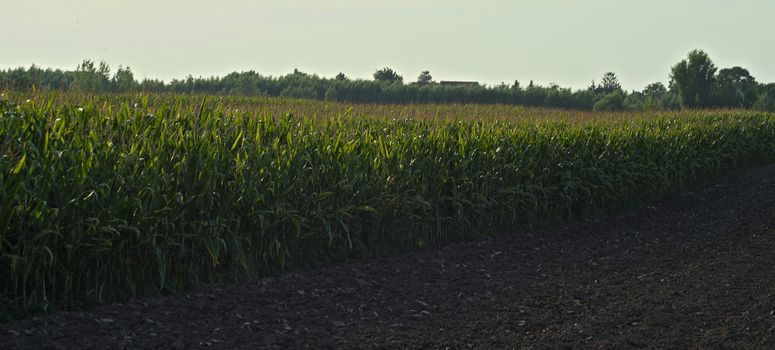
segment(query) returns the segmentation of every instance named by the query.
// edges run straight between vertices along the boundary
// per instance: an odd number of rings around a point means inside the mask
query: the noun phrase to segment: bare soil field
[[[775,348],[775,165],[738,173],[628,212],[594,221],[497,236],[481,241],[462,243],[396,257],[373,259],[224,286],[201,288],[182,295],[137,300],[0,324],[0,349],[185,349],[189,348],[238,349],[426,349],[663,348]]]

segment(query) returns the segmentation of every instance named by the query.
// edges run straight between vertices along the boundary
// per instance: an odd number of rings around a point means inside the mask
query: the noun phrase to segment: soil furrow
[[[181,295],[99,306],[83,311],[64,312],[0,325],[0,348],[59,349],[174,348],[323,349],[608,348],[775,348],[775,165],[729,175],[717,181],[628,212],[594,221],[493,237],[390,258],[378,258],[226,286],[203,288]]]

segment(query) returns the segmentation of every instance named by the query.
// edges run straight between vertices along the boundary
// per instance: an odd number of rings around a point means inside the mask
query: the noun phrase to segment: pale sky
[[[115,70],[119,65],[130,66],[137,78],[150,77],[167,80],[192,76],[223,75],[232,71],[253,70],[265,75],[284,75],[295,69],[330,77],[341,71],[351,78],[369,78],[378,67],[392,67],[408,81],[415,81],[421,70],[430,70],[435,80],[472,80],[490,84],[518,80],[525,86],[531,79],[543,85],[553,82],[565,87],[584,88],[610,70],[617,74],[625,90],[640,89],[655,81],[667,82],[670,67],[695,48],[703,48],[720,68],[742,65],[760,82],[775,82],[775,24],[775,0],[475,0],[387,0],[379,1],[329,0],[0,0],[1,38],[0,69],[35,65],[72,70],[84,59],[105,60]]]

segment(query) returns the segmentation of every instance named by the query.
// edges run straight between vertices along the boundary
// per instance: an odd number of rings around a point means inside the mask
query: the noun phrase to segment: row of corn
[[[102,302],[163,291],[175,291],[195,285],[263,275],[288,268],[302,268],[364,256],[393,254],[446,241],[464,240],[523,227],[596,215],[647,200],[734,168],[770,162],[775,156],[775,115],[725,111],[656,116],[629,120],[532,121],[501,119],[397,119],[344,115],[326,118],[241,112],[225,103],[201,98],[156,97],[154,103],[88,97],[61,99],[51,96],[0,105],[0,302],[21,307],[62,305],[73,301]]]

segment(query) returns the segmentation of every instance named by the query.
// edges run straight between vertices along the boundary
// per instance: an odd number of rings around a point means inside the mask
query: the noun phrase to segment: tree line
[[[488,86],[472,82],[435,82],[429,71],[422,71],[414,82],[405,83],[403,77],[389,67],[376,70],[372,79],[350,79],[341,72],[332,79],[295,70],[290,74],[275,77],[262,75],[254,71],[233,72],[222,77],[196,78],[190,75],[183,79],[174,79],[168,82],[156,79],[136,80],[131,68],[120,66],[112,75],[110,66],[104,62],[97,63],[85,59],[73,72],[36,67],[0,70],[0,86],[9,89],[27,89],[102,92],[158,92],[224,94],[251,96],[275,96],[349,102],[384,103],[495,103],[591,110],[664,110],[686,108],[747,108],[775,111],[775,83],[763,84],[757,82],[747,69],[738,66],[719,70],[706,53],[700,50],[692,50],[686,58],[673,66],[670,71],[668,87],[659,82],[648,85],[641,91],[627,91],[622,89],[615,72],[605,73],[598,82],[593,81],[587,88],[575,90],[552,84],[544,86],[530,82],[525,86],[518,82]]]

